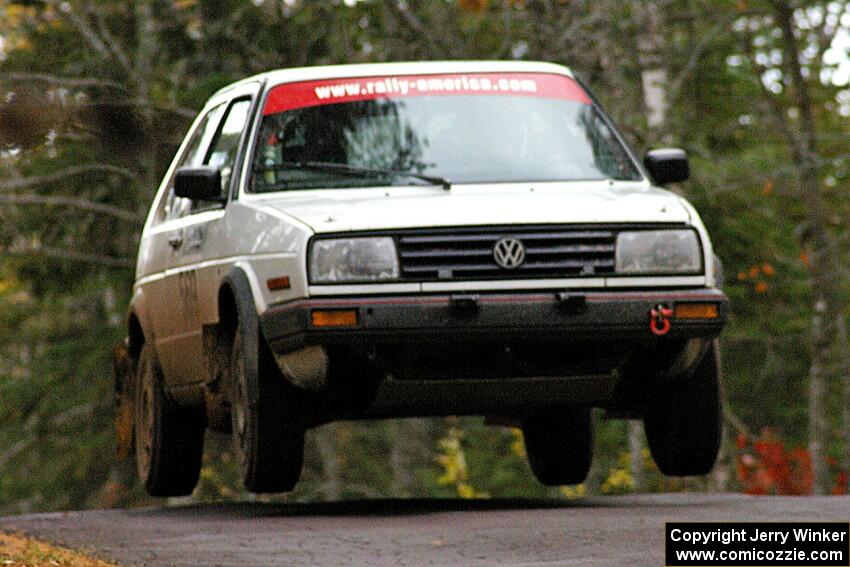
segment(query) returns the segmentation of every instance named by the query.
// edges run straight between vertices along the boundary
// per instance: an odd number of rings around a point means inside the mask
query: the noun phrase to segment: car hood
[[[318,233],[409,228],[519,224],[690,222],[690,216],[680,197],[670,192],[645,185],[603,181],[598,182],[530,184],[471,185],[455,186],[449,191],[436,187],[406,187],[305,191],[254,196],[255,205],[267,212],[296,218]]]

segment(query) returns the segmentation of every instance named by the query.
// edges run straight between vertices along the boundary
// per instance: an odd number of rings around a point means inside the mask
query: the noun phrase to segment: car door
[[[167,241],[170,247],[169,264],[166,274],[166,288],[170,303],[171,319],[166,347],[160,350],[160,361],[171,377],[171,387],[205,382],[207,369],[203,347],[203,322],[210,319],[208,311],[217,308],[216,298],[222,271],[230,255],[228,243],[222,237],[222,220],[226,212],[225,204],[218,202],[190,201],[184,204],[185,213],[171,229]],[[230,196],[238,156],[250,120],[254,98],[260,86],[256,84],[249,84],[230,92],[222,117],[201,162],[190,165],[216,167],[221,173],[223,196]]]
[[[180,167],[198,165],[202,163],[226,108],[224,100],[208,107],[196,121],[189,133],[179,155],[161,186],[140,243],[137,280],[135,293],[143,297],[144,319],[148,322],[150,335],[148,339],[154,341],[158,357],[168,353],[171,339],[179,330],[179,321],[172,308],[173,301],[169,294],[167,273],[174,260],[175,239],[181,235],[180,224],[189,211],[190,202],[175,196],[173,184],[174,172]],[[172,373],[167,370],[166,377]]]

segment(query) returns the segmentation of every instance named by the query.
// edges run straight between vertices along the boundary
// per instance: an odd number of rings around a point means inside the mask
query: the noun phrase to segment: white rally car
[[[134,445],[139,475],[150,495],[190,494],[199,476],[205,428],[233,433],[246,489],[255,492],[287,491],[295,485],[301,472],[305,430],[333,420],[411,416],[482,415],[523,428],[530,467],[541,482],[551,485],[581,482],[587,475],[593,453],[592,407],[601,407],[615,417],[643,417],[652,455],[665,475],[708,473],[716,459],[720,437],[719,361],[716,340],[727,320],[728,300],[718,288],[718,265],[701,219],[688,201],[657,186],[687,179],[688,161],[681,149],[653,150],[640,162],[585,87],[564,66],[526,62],[440,62],[319,67],[274,71],[238,82],[215,93],[194,122],[159,188],[143,231],[125,344],[117,349],[116,382],[123,447]]]

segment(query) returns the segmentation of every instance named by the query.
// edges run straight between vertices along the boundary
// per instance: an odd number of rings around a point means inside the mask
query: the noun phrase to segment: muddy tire
[[[181,496],[191,494],[198,482],[201,466],[205,425],[205,415],[203,408],[179,406],[167,397],[163,388],[162,373],[154,351],[150,345],[144,344],[140,354],[136,376],[135,406],[133,414],[136,462],[138,475],[147,493],[153,496]]]
[[[669,476],[687,476],[708,474],[713,467],[720,449],[722,420],[721,401],[721,371],[718,342],[714,341],[690,377],[679,379],[668,379],[660,381],[652,394],[644,419],[646,436],[651,453],[661,472]]]
[[[256,493],[272,493],[292,490],[300,477],[303,461],[305,430],[291,423],[294,406],[289,386],[278,370],[267,347],[261,342],[256,352],[246,352],[245,343],[241,329],[237,328],[234,337],[230,361],[230,400],[233,438],[240,465],[243,484],[250,491]],[[251,380],[257,385],[256,400],[251,402]],[[255,364],[248,361],[246,357],[258,357]],[[249,376],[254,370],[257,376]]]
[[[527,456],[530,467],[536,478],[543,484],[549,486],[580,484],[585,480],[589,472],[593,457],[594,429],[592,416],[590,408],[567,408],[560,412],[523,419],[522,426]]]

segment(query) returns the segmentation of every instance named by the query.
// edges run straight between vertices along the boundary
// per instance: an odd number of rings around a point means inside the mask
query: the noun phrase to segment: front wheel
[[[142,348],[138,363],[134,418],[135,452],[138,475],[146,490],[151,496],[181,496],[191,494],[198,481],[201,467],[205,426],[205,414],[202,407],[181,407],[167,397],[163,388],[161,371],[155,353],[150,345],[146,344]]]
[[[586,479],[592,463],[594,436],[593,420],[590,408],[568,408],[558,412],[523,419],[522,426],[527,456],[530,467],[536,478],[543,484],[549,486],[580,484]]]
[[[300,427],[292,423],[294,405],[284,377],[279,373],[270,353],[266,352],[262,344],[248,352],[241,328],[236,328],[231,353],[231,400],[232,433],[241,468],[243,483],[248,490],[255,493],[272,493],[292,490],[300,477],[303,461],[305,431]],[[253,387],[257,388],[255,399],[251,392]],[[252,361],[246,357],[258,357]]]
[[[646,436],[651,453],[661,472],[670,476],[687,476],[708,474],[713,467],[720,448],[722,420],[720,387],[721,371],[718,342],[714,340],[690,378],[659,380],[652,394],[644,419]]]

